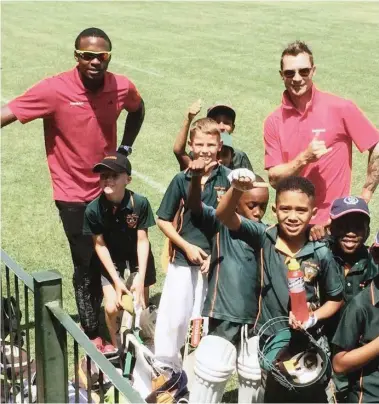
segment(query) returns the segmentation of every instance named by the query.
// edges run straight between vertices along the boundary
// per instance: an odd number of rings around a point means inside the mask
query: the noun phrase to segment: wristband
[[[229,176],[228,174],[228,179],[231,185],[231,187],[237,189],[241,191],[247,191],[248,189],[243,186],[233,184],[233,181],[239,180],[242,177],[247,177],[251,179],[251,182],[255,182],[256,178],[255,174],[251,171],[245,168],[239,168],[230,172]]]
[[[315,314],[313,314],[309,316],[308,320],[303,323],[302,327],[306,330],[315,326],[318,320]]]
[[[117,152],[122,154],[126,156],[128,156],[132,154],[132,147],[130,146],[122,145],[121,144],[117,150]]]

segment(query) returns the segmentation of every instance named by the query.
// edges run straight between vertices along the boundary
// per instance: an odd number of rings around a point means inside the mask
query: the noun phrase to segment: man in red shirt
[[[144,103],[135,86],[127,77],[106,72],[111,58],[112,43],[106,33],[97,28],[87,28],[76,37],[74,54],[77,64],[74,69],[43,80],[1,108],[1,128],[17,120],[24,124],[38,118],[43,118],[46,153],[53,186],[53,196],[60,214],[65,232],[69,242],[74,266],[74,275],[73,280],[80,321],[84,330],[98,348],[106,353],[107,349],[98,334],[98,322],[100,305],[102,300],[99,266],[91,238],[82,234],[85,206],[100,194],[99,177],[92,170],[94,165],[103,159],[105,155],[115,151],[117,146],[117,119],[123,108],[128,111],[122,143],[118,150],[125,154],[130,154],[132,145],[141,127],[144,117]]]
[[[264,124],[265,158],[265,167],[268,171],[270,183],[274,188],[280,179],[293,175],[301,175],[312,181],[316,188],[316,204],[318,212],[311,222],[315,224],[324,224],[328,223],[330,205],[335,199],[350,195],[352,160],[352,142],[356,145],[360,152],[369,151],[367,177],[361,193],[362,198],[369,202],[379,182],[379,133],[353,102],[316,89],[312,81],[316,67],[313,62],[312,52],[304,42],[296,41],[288,46],[282,53],[280,74],[285,86],[281,106],[268,116]]]

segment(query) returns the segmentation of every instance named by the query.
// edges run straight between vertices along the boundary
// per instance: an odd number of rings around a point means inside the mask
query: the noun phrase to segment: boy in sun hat
[[[127,157],[119,153],[114,153],[107,156],[99,163],[94,166],[93,171],[100,174],[100,186],[102,190],[102,194],[88,205],[85,211],[83,234],[92,235],[94,244],[95,250],[103,266],[102,275],[102,284],[105,303],[105,317],[112,343],[107,351],[116,350],[117,344],[116,334],[117,330],[117,317],[121,304],[122,294],[130,294],[123,281],[123,272],[128,267],[132,273],[137,272],[132,284],[131,291],[135,292],[136,302],[145,308],[148,303],[148,288],[155,283],[155,266],[148,236],[148,229],[156,224],[153,215],[148,199],[126,188],[131,181],[131,165]]]

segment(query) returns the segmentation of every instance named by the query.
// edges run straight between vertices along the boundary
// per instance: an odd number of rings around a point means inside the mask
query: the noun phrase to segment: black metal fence
[[[59,273],[52,271],[44,271],[28,274],[2,250],[1,259],[5,269],[1,278],[1,389],[2,393],[1,402],[73,402],[82,402],[78,396],[84,388],[80,388],[79,373],[84,371],[80,367],[80,352],[85,356],[86,378],[85,388],[88,402],[104,402],[104,377],[108,383],[114,386],[113,402],[118,403],[122,394],[122,402],[141,403],[145,402],[136,390],[132,388],[128,380],[123,377],[102,353],[100,353],[71,317],[62,309],[62,278]],[[92,364],[96,364],[98,393],[97,400],[92,397],[93,377]],[[74,362],[73,371],[69,372],[68,347],[73,350]],[[69,376],[73,372],[72,381],[69,381]],[[69,398],[69,389],[73,394]],[[31,360],[34,353],[35,360]]]

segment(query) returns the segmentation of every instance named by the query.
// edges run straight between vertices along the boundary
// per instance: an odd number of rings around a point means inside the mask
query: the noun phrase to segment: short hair
[[[276,202],[279,195],[284,192],[289,191],[296,191],[301,192],[305,194],[310,198],[315,199],[315,188],[312,182],[304,177],[296,176],[290,176],[283,179],[278,182],[276,189]]]
[[[283,70],[283,62],[284,56],[290,55],[291,56],[296,56],[299,54],[303,53],[307,53],[309,56],[312,67],[314,63],[313,58],[313,54],[311,50],[308,45],[301,41],[297,40],[295,42],[288,44],[288,45],[283,51],[281,56],[280,65],[281,70]]]
[[[78,35],[75,41],[75,49],[79,50],[80,42],[81,38],[91,37],[102,38],[109,43],[109,50],[112,50],[112,44],[110,39],[106,33],[102,30],[98,28],[92,27],[84,30]]]
[[[211,135],[218,135],[219,139],[221,137],[221,133],[218,126],[217,122],[211,118],[202,118],[197,120],[191,125],[190,132],[190,140],[192,140],[196,133],[200,132],[203,133]]]

